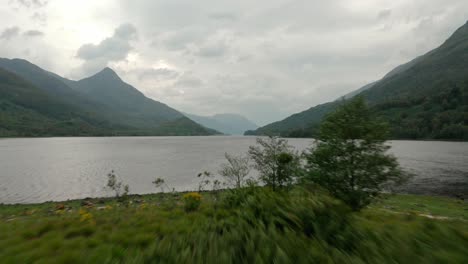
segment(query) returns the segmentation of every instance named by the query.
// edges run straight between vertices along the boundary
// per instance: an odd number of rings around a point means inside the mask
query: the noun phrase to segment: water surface
[[[104,188],[107,180],[106,176],[112,169],[126,183],[130,185],[131,193],[149,193],[157,191],[151,183],[157,177],[164,178],[169,185],[177,190],[186,190],[195,189],[198,185],[197,173],[206,170],[216,172],[224,159],[224,152],[236,154],[246,153],[249,145],[255,144],[255,137],[238,137],[220,136],[218,137],[124,137],[102,138],[52,138],[6,139],[0,140],[0,203],[34,203],[52,200],[56,201],[89,197],[109,196],[110,192]],[[392,151],[399,159],[403,167],[417,175],[409,184],[402,188],[403,191],[413,193],[449,195],[460,194],[468,197],[468,143],[424,141],[391,141]],[[289,143],[301,151],[309,147],[312,139],[289,139]]]

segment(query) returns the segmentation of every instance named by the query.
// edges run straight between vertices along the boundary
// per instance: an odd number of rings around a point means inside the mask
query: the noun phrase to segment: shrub
[[[197,177],[200,178],[199,186],[198,187],[198,191],[201,192],[208,190],[209,189],[204,189],[211,186],[211,191],[216,192],[221,188],[221,182],[217,179],[215,179],[215,175],[208,171],[204,171],[204,172],[198,174]]]
[[[194,211],[198,209],[201,203],[202,196],[199,193],[193,192],[189,193],[188,193],[183,196],[184,205],[184,209],[188,212]]]
[[[250,170],[249,163],[249,157],[237,156],[231,155],[225,152],[225,156],[227,163],[221,165],[221,169],[219,170],[219,174],[227,180],[227,184],[231,187],[239,188],[243,187],[245,181],[245,177],[249,174]]]
[[[161,193],[164,193],[166,188],[169,192],[171,189],[166,183],[164,179],[160,178],[156,178],[152,183],[154,184],[156,188],[160,188]],[[174,193],[174,188],[173,191]]]
[[[253,167],[259,171],[261,181],[266,185],[272,187],[273,190],[286,186],[291,186],[299,175],[301,170],[300,165],[300,158],[299,156],[288,143],[286,139],[280,139],[276,137],[270,137],[267,139],[257,138],[257,146],[250,146],[248,154],[254,163]]]
[[[122,182],[123,181],[118,181],[115,173],[113,170],[106,176],[108,177],[107,186],[110,190],[114,191],[116,199],[122,196],[127,196],[129,192],[129,185],[126,184],[125,186]]]

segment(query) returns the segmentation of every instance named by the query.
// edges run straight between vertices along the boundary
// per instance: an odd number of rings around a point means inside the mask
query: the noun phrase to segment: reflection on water
[[[245,153],[250,145],[255,144],[255,138],[251,137],[133,137],[111,138],[51,138],[29,139],[0,139],[0,203],[31,203],[52,200],[61,200],[110,195],[104,188],[107,173],[113,169],[125,183],[130,185],[131,193],[148,193],[157,191],[151,183],[157,177],[165,178],[167,183],[178,190],[187,190],[196,188],[198,181],[195,174],[205,170],[216,172],[224,159],[224,152],[238,154]],[[392,151],[399,159],[402,165],[417,176],[401,190],[405,192],[449,195],[460,194],[468,197],[468,143],[423,141],[391,141]],[[290,139],[289,142],[299,150],[305,150],[313,141],[309,139]]]

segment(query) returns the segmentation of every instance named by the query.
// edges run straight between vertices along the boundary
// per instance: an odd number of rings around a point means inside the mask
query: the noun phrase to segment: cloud
[[[167,68],[161,68],[153,69],[155,68],[152,68],[148,69],[144,69],[139,72],[138,75],[139,80],[165,80],[178,78],[177,77],[181,74],[175,70],[174,70]]]
[[[9,40],[19,35],[20,29],[19,27],[15,26],[14,27],[10,27],[5,29],[0,35],[0,39]]]
[[[47,5],[49,1],[45,0],[10,0],[10,3],[15,3],[22,6],[29,8],[41,8]]]
[[[9,40],[10,40],[20,35],[20,28],[16,26],[12,27],[10,27],[5,29],[0,35],[0,39]],[[44,35],[45,34],[41,31],[37,30],[30,30],[23,32],[23,34],[22,35],[26,37],[39,37]]]
[[[238,20],[238,18],[237,14],[230,12],[213,12],[208,15],[209,18],[220,21],[234,21]]]
[[[389,18],[392,12],[392,10],[390,9],[386,9],[382,10],[378,13],[377,18],[380,19],[385,19]]]
[[[214,114],[220,112],[239,112],[262,124],[275,121],[318,104],[335,99],[370,82],[380,78],[391,69],[438,46],[458,27],[466,21],[468,2],[461,0],[454,0],[449,4],[442,0],[414,1],[394,1],[386,0],[364,1],[272,0],[268,1],[231,1],[209,0],[198,2],[183,0],[167,2],[144,0],[133,2],[119,0],[126,20],[137,21],[140,32],[150,32],[144,38],[150,38],[151,47],[139,47],[139,53],[148,60],[164,59],[177,66],[180,72],[192,72],[178,76],[175,83],[154,82],[144,90],[149,95],[183,111],[204,114]],[[430,28],[424,20],[430,17],[432,22]]]
[[[110,66],[125,80],[149,96],[184,112],[210,115],[222,112],[234,112],[242,114],[261,124],[275,121],[318,104],[335,99],[370,82],[380,78],[391,69],[437,47],[468,19],[468,0],[421,0],[407,1],[401,0],[333,1],[311,0],[268,0],[246,1],[210,0],[199,1],[187,0],[141,0],[137,1],[119,0],[97,1],[93,0],[65,1],[9,0],[13,8],[0,8],[0,25],[17,25],[22,29],[37,29],[46,34],[48,38],[26,38],[21,30],[4,33],[0,30],[0,57],[23,57],[60,74],[78,79]],[[119,26],[124,21],[131,23]]]
[[[227,52],[228,48],[228,46],[223,42],[221,41],[217,41],[219,42],[211,43],[207,44],[199,48],[199,49],[196,54],[199,56],[206,57],[218,57],[222,56]]]
[[[27,37],[40,37],[44,35],[45,34],[41,31],[37,30],[29,30],[23,33],[23,35]]]
[[[185,89],[186,88],[195,88],[200,87],[203,85],[203,81],[199,78],[189,73],[188,74],[184,74],[184,75],[180,77],[174,85],[176,87]]]
[[[137,29],[131,24],[123,24],[116,28],[113,35],[103,40],[98,44],[93,44],[89,43],[81,46],[76,53],[76,57],[85,61],[83,68],[84,72],[90,73],[106,66],[110,62],[116,62],[125,59],[129,53],[133,48],[130,42],[137,39]]]
[[[124,40],[131,40],[135,39],[137,35],[137,31],[135,27],[131,24],[127,23],[128,24],[123,24],[121,25],[115,30],[113,38],[116,38]]]
[[[46,13],[40,12],[34,12],[30,17],[33,21],[37,22],[44,26],[45,24],[46,26],[47,20],[48,18]]]
[[[153,46],[160,46],[168,50],[173,51],[185,51],[190,46],[203,40],[206,36],[206,32],[204,29],[197,27],[189,27],[185,28],[175,31],[167,31],[158,35],[158,39],[153,42]]]

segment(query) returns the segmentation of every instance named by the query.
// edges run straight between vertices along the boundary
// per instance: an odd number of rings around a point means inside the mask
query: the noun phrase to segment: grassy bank
[[[466,263],[468,257],[468,206],[466,202],[447,198],[401,195],[389,196],[374,203],[368,208],[358,213],[349,211],[345,206],[322,193],[300,190],[284,195],[263,190],[240,193],[223,192],[218,194],[203,193],[201,207],[191,212],[185,211],[182,194],[159,194],[129,197],[125,202],[109,199],[80,200],[61,203],[48,203],[36,205],[0,205],[0,259],[2,263],[117,263],[185,263],[189,262],[208,263],[272,263],[349,262],[396,263]]]

